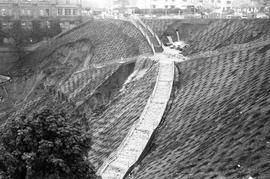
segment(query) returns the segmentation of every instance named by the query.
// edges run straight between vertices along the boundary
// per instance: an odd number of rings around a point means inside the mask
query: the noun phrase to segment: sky
[[[106,8],[111,6],[113,1],[114,0],[82,0],[82,3],[84,7],[104,8],[104,7]],[[124,0],[126,1],[130,4],[136,4],[137,0]]]

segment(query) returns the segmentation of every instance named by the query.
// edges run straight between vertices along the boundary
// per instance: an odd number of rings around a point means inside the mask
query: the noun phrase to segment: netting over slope
[[[167,43],[169,42],[167,38],[167,36],[171,36],[173,41],[177,41],[176,29],[179,33],[180,40],[184,41],[190,38],[190,36],[194,36],[197,32],[200,32],[204,30],[213,20],[209,19],[142,19],[145,23],[146,24],[150,26],[152,30],[156,33],[163,42],[163,43]]]
[[[64,82],[65,83],[61,85],[60,90],[63,93],[71,100],[75,102],[76,101],[84,100],[88,93],[91,93],[99,85],[108,77],[112,74],[119,68],[120,64],[115,64],[110,65],[100,68],[91,68],[87,70],[77,73],[71,75],[69,79]]]
[[[88,49],[93,55],[89,63],[100,63],[109,62],[110,60],[122,58],[131,57],[138,55],[147,53],[151,53],[151,49],[147,42],[141,33],[129,22],[112,19],[105,19],[103,20],[94,20],[75,30],[69,32],[53,41],[46,46],[42,46],[32,53],[31,53],[24,57],[20,64],[19,63],[16,69],[17,70],[23,67],[28,69],[39,64],[39,63],[43,61],[47,61],[49,56],[58,49],[68,44],[73,43],[77,41],[83,40],[88,41],[89,47]]]
[[[121,143],[127,134],[133,123],[138,120],[151,94],[153,89],[156,82],[157,69],[157,64],[150,62],[146,66],[139,69],[138,74],[135,75],[126,86],[124,90],[109,104],[107,109],[100,115],[93,118],[89,121],[91,131],[93,135],[92,140],[93,144],[92,149],[89,154],[90,160],[95,166],[97,168],[101,166],[105,159],[113,152],[114,152]]]
[[[179,86],[172,107],[161,128],[157,131],[153,141],[152,149],[148,155],[143,159],[138,168],[133,171],[133,178],[139,179],[142,178],[190,178],[194,179],[205,178],[246,178],[251,177],[265,179],[270,178],[270,158],[269,154],[270,146],[270,77],[270,47],[267,46],[246,51],[241,51],[219,55],[220,56],[204,59],[199,59],[182,63],[177,65],[180,70],[180,77]]]
[[[252,20],[248,19],[246,20],[223,20],[212,23],[207,29],[202,32],[196,34],[186,43],[190,43],[190,48],[187,49],[184,54],[187,55],[200,52],[205,51],[215,50],[232,44],[239,44],[246,43],[263,38],[266,38],[270,36],[270,20],[262,20],[258,19]]]
[[[178,20],[166,19],[160,20],[146,19],[142,19],[144,23],[150,26],[153,31],[155,31],[155,34],[156,32],[158,36],[160,36],[167,30],[168,26],[169,26],[177,21]]]
[[[18,106],[15,107],[21,110],[17,111],[19,115],[25,109],[38,103],[39,98],[47,94],[49,89],[53,88],[53,90],[61,93],[67,98],[73,100],[84,100],[85,96],[95,89],[95,87],[101,84],[103,79],[109,76],[117,70],[120,64],[117,64],[118,61],[125,61],[126,57],[132,57],[144,54],[152,53],[151,48],[140,31],[135,28],[131,23],[125,21],[109,19],[103,20],[96,20],[87,23],[82,26],[64,34],[52,41],[46,46],[42,46],[32,53],[25,55],[11,73],[13,81],[5,87],[9,94],[7,100]],[[97,63],[106,66],[94,70]]]

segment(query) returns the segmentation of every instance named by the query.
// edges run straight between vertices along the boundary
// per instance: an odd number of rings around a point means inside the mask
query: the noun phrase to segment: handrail
[[[143,29],[139,26],[137,24],[133,19],[128,20],[138,29],[139,29],[139,30],[143,35],[146,39],[152,50],[153,54],[155,54],[155,50],[153,45],[149,37],[148,38],[148,34],[147,36]]]
[[[150,26],[145,24],[140,18],[136,18],[139,22],[140,24],[141,22],[142,26],[144,26],[151,34],[153,36],[156,38],[160,46],[161,44],[162,46],[162,43],[158,36],[157,35],[150,27]]]
[[[163,48],[163,44],[157,35],[158,34],[155,34],[155,38],[156,38],[160,46],[161,45]]]

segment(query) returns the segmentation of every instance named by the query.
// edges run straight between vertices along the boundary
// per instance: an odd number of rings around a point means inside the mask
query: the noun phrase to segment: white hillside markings
[[[128,134],[116,151],[112,153],[99,169],[97,173],[104,179],[121,179],[132,165],[136,162],[142,153],[148,142],[152,134],[159,124],[161,120],[169,100],[173,84],[174,76],[174,61],[180,61],[176,58],[169,58],[163,54],[158,54],[151,58],[156,59],[159,63],[159,72],[157,78],[155,87],[152,94],[149,99],[139,119],[131,128]]]

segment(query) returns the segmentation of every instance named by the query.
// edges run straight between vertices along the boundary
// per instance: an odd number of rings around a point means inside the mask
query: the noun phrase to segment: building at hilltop
[[[2,23],[2,28],[9,28],[12,26],[12,22],[18,20],[22,20],[22,26],[29,26],[30,29],[32,25],[30,21],[37,19],[44,21],[59,20],[65,24],[68,22],[72,24],[75,23],[81,19],[81,12],[82,6],[81,0],[0,0],[0,19]]]
[[[117,8],[118,8],[124,5],[130,6],[137,7],[141,9],[161,9],[180,8],[185,8],[189,6],[202,7],[211,7],[223,9],[231,9],[232,7],[232,1],[234,0],[140,0],[129,2],[128,1],[114,0],[114,7]],[[122,3],[125,2],[127,3]]]

